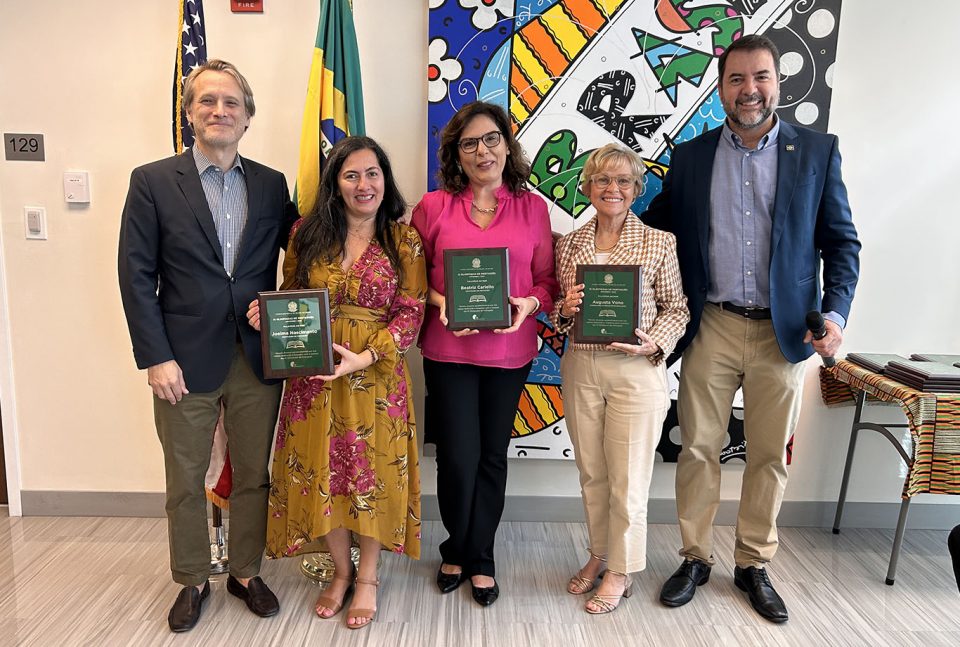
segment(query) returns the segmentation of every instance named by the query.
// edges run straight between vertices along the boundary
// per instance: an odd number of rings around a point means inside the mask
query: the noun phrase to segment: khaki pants
[[[166,506],[171,570],[174,581],[184,586],[199,585],[207,581],[210,570],[210,543],[207,519],[204,479],[209,465],[213,436],[222,403],[233,480],[230,501],[230,528],[229,543],[230,571],[237,578],[253,577],[259,573],[265,541],[269,474],[268,463],[279,405],[282,385],[265,385],[256,377],[245,358],[242,346],[238,344],[227,377],[219,389],[208,393],[188,393],[176,406],[154,396],[155,420],[164,455],[166,479]]]
[[[742,385],[744,400],[744,428],[747,458],[743,476],[736,530],[735,561],[738,566],[762,566],[773,558],[778,545],[776,523],[787,478],[785,444],[796,427],[801,403],[804,363],[792,364],[780,353],[771,320],[749,320],[707,303],[696,337],[683,355],[678,402],[678,410],[682,442],[676,475],[677,501],[682,542],[681,555],[714,564],[712,524],[719,504],[721,475],[719,455],[727,439],[727,430],[734,394]]]
[[[565,416],[574,448],[592,553],[607,560],[608,567],[613,571],[628,573],[644,570],[646,563],[647,501],[655,453],[669,404],[664,365],[654,366],[645,357],[629,356],[617,351],[580,351],[570,348],[564,356],[561,367]]]

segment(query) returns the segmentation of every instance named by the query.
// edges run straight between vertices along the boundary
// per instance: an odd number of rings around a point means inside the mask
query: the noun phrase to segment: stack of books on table
[[[960,355],[946,354],[923,354],[913,353],[910,358],[911,360],[931,362],[935,362],[960,367]]]
[[[846,360],[873,372],[878,373],[885,373],[886,366],[891,361],[907,361],[907,358],[893,354],[865,353],[850,353],[846,355]]]
[[[885,375],[914,389],[927,392],[960,393],[960,367],[938,362],[910,360],[893,360],[886,366]]]

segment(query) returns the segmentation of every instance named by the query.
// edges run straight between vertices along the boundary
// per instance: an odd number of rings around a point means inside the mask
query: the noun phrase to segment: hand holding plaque
[[[638,343],[635,331],[639,326],[642,268],[636,265],[577,265],[576,282],[583,285],[583,299],[574,323],[574,340],[578,343],[609,344],[613,342]]]
[[[313,375],[329,375],[334,373],[333,346],[331,338],[329,298],[327,289],[296,290],[259,293],[261,342],[264,376],[271,379]]]
[[[447,328],[452,331],[468,329],[496,329],[510,327],[512,319],[511,306],[509,299],[509,269],[507,248],[478,248],[474,249],[444,249],[445,314],[448,321]]]

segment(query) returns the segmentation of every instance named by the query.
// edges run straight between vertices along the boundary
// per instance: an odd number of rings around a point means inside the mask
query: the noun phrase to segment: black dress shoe
[[[443,573],[441,564],[441,568],[437,571],[436,582],[440,592],[445,594],[454,591],[461,585],[465,578],[463,572],[452,574]]]
[[[663,585],[660,595],[660,601],[665,605],[671,607],[678,607],[686,604],[694,597],[697,587],[707,583],[709,579],[711,568],[707,563],[695,559],[686,560]]]
[[[734,578],[736,586],[747,593],[754,609],[762,616],[771,622],[780,623],[788,621],[788,614],[784,603],[773,587],[764,568],[749,567],[745,568],[735,567]]]
[[[209,595],[211,589],[207,581],[199,592],[195,586],[184,587],[179,594],[168,615],[168,623],[171,631],[179,633],[192,629],[197,623],[200,617],[202,609],[202,603]]]
[[[232,574],[227,579],[227,589],[229,593],[245,601],[248,608],[255,614],[261,617],[271,617],[279,612],[279,603],[276,597],[259,576],[252,577],[245,588]]]
[[[500,591],[498,585],[495,581],[492,587],[480,587],[474,586],[471,581],[472,591],[472,596],[475,601],[482,606],[490,606],[498,599]]]

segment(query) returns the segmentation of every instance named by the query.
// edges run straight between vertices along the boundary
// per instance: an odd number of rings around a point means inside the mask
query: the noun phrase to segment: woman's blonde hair
[[[594,150],[585,162],[581,176],[580,190],[587,196],[588,190],[588,184],[592,181],[592,177],[608,165],[614,165],[624,160],[628,163],[634,176],[637,196],[643,195],[644,187],[643,177],[645,170],[641,158],[632,150],[620,144],[614,143],[609,143]]]

